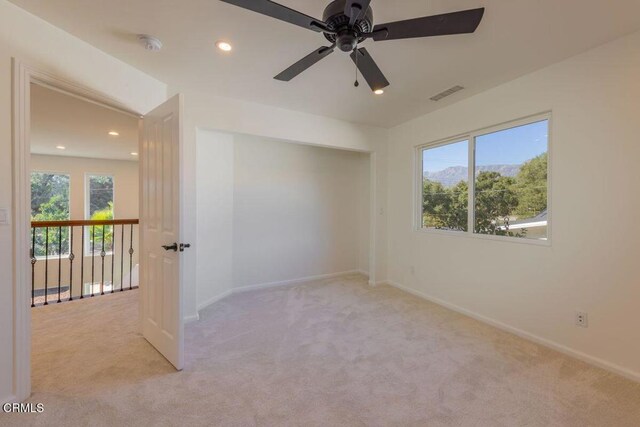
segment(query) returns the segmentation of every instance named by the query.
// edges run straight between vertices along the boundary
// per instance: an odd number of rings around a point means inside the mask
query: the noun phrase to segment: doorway
[[[177,370],[182,368],[183,339],[182,302],[182,284],[180,278],[181,255],[177,251],[155,249],[155,243],[183,248],[179,242],[180,220],[179,156],[181,140],[181,97],[177,96],[143,116],[106,95],[50,74],[41,72],[14,59],[13,76],[14,91],[13,104],[14,223],[13,227],[15,288],[14,297],[14,394],[20,402],[30,396],[31,390],[31,366],[32,304],[48,302],[51,295],[54,303],[85,298],[135,288],[136,272],[139,271],[140,299],[138,330]],[[134,200],[127,203],[139,206],[141,217],[152,220],[142,222],[137,240],[138,252],[134,247],[131,230],[134,224],[119,224],[103,218],[104,224],[89,224],[89,234],[82,223],[79,230],[85,230],[85,243],[77,234],[71,235],[74,224],[66,224],[48,232],[46,224],[39,235],[33,232],[31,220],[32,147],[37,151],[36,134],[32,132],[32,116],[31,94],[42,90],[55,92],[138,120],[138,150],[128,148],[125,155],[139,157],[140,166],[135,174],[140,189]],[[117,213],[116,198],[111,205],[98,195],[117,189],[117,178],[112,174],[95,171],[84,173],[85,188],[81,211],[90,218],[78,221],[92,221],[91,216]],[[36,301],[34,257],[45,270],[44,275],[53,274],[54,295],[50,294],[49,286],[37,292],[41,298]],[[92,277],[77,277],[75,272],[61,273],[68,264],[85,265],[86,259],[74,253],[85,250],[93,256]],[[64,190],[66,178],[59,173],[54,177],[53,170],[42,170],[52,187],[62,188],[62,201],[53,204],[57,214],[64,215]],[[47,271],[56,261],[38,260],[40,250],[48,251],[53,246],[47,242],[47,237],[53,237],[57,262],[53,272]],[[144,245],[156,224],[160,224],[160,239],[156,238],[153,247]],[[129,257],[128,272],[124,258],[117,269],[115,251]],[[165,276],[157,272],[170,263],[176,274]],[[66,151],[68,146],[61,143],[55,143],[52,150]],[[97,151],[104,154],[114,147],[105,146]],[[130,226],[128,243],[124,237],[126,226]],[[169,303],[159,304],[155,302],[168,300],[167,293],[172,297]],[[52,203],[43,210],[50,213]],[[164,241],[164,237],[177,240],[173,242]],[[146,286],[152,282],[161,286]],[[163,339],[157,340],[158,330]],[[71,244],[75,248],[71,257]],[[165,209],[155,209],[156,204]]]

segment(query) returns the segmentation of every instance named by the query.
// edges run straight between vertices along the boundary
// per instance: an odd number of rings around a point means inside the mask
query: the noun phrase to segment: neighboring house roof
[[[544,227],[547,226],[547,208],[540,213],[534,217],[516,221],[510,223],[508,229],[510,230],[540,227]],[[500,226],[499,229],[506,230],[507,228],[506,226]]]

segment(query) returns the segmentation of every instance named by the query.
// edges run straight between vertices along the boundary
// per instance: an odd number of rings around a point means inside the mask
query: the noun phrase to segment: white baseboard
[[[582,352],[559,343],[530,333],[488,317],[476,313],[459,306],[450,303],[417,290],[404,286],[392,281],[387,281],[386,284],[449,309],[523,338],[588,363],[617,374],[634,381],[640,382],[640,373],[631,370],[616,364]]]
[[[228,290],[224,292],[206,300],[202,303],[197,306],[197,310],[198,312],[210,305],[232,294],[234,290]]]
[[[220,300],[233,294],[263,289],[306,283],[318,280],[334,278],[352,274],[363,274],[358,270],[350,270],[341,272],[318,275],[286,280],[282,281],[270,282],[258,284],[239,287],[228,290],[209,299],[197,305],[197,310],[199,311]]]
[[[196,312],[195,314],[189,315],[184,317],[184,322],[187,323],[188,323],[199,320],[199,314]]]
[[[385,280],[377,281],[376,282],[369,280],[368,284],[371,286],[378,286],[387,284],[389,283]],[[366,271],[362,270],[358,270],[358,273],[368,278],[369,278],[369,273]]]
[[[253,290],[264,289],[275,287],[291,285],[296,284],[300,284],[318,280],[334,278],[351,274],[360,274],[360,270],[350,270],[341,272],[318,275],[280,281],[251,285],[234,288],[233,293],[245,292]]]

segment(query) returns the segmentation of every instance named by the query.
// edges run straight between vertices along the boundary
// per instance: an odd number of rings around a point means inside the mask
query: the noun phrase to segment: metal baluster
[[[129,288],[131,291],[132,287],[132,263],[134,250],[133,249],[133,224],[131,224],[130,229],[130,246],[129,250],[130,260],[130,275],[129,280],[130,278]]]
[[[100,285],[101,295],[104,295],[104,270],[105,272],[104,264],[105,254],[106,256],[105,247],[105,226],[103,223],[102,228],[102,239],[101,246],[102,244],[100,256],[101,256],[101,283]]]
[[[121,226],[121,287],[120,292],[124,291],[124,239],[124,230],[125,226],[123,223]]]
[[[62,254],[62,227],[58,225],[58,236],[59,240],[58,245],[58,252],[59,250],[58,259],[59,263],[58,264],[58,296],[57,303],[61,303],[61,274],[62,268],[61,270]]]
[[[72,294],[73,274],[73,263],[75,256],[73,252],[74,229],[73,225],[70,228],[70,252],[69,256],[70,266],[69,289],[69,301],[73,300]]]
[[[91,297],[95,296],[94,295],[94,288],[95,264],[95,225],[92,225],[91,250],[91,257],[92,261],[91,264],[92,268],[91,277],[91,282],[90,286],[91,292]]]
[[[32,228],[32,241],[30,254],[31,256],[32,280],[32,300],[31,307],[35,307],[35,265],[37,261],[35,254],[36,228]]]
[[[115,283],[114,269],[115,259],[115,225],[111,227],[112,236],[111,249],[111,256],[112,260],[111,267],[111,293],[114,293]]]
[[[82,225],[81,250],[81,278],[80,282],[81,294],[80,299],[84,299],[84,269],[85,247],[85,227],[86,226]]]
[[[49,227],[45,227],[45,231],[46,235],[45,240],[45,284],[44,301],[44,305],[48,305],[47,297],[48,291],[48,256],[49,234]]]

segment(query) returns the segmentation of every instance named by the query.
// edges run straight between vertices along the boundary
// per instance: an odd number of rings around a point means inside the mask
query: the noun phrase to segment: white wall
[[[230,289],[301,279],[316,276],[358,270],[366,271],[368,267],[369,235],[369,154],[316,147],[242,135],[233,135],[216,132],[198,131],[198,182],[207,182],[198,191],[198,305],[200,309]]]
[[[31,154],[31,170],[35,172],[62,173],[70,176],[70,219],[75,220],[86,219],[86,178],[88,174],[101,174],[114,176],[114,219],[138,219],[139,198],[138,189],[139,185],[138,162],[132,161],[83,158]],[[116,257],[113,266],[113,276],[117,288],[123,280],[128,287],[127,275],[131,267],[138,263],[139,249],[138,226],[134,226],[133,245],[134,252],[132,260],[129,256],[130,226],[126,225],[124,237],[120,225],[116,227],[114,235]],[[85,261],[86,270],[84,278],[81,278],[80,260],[82,240],[81,229],[75,227],[73,243],[75,260],[73,272],[73,284],[72,291],[74,297],[80,295],[80,283],[91,283],[89,269],[91,258],[85,249]],[[35,265],[35,289],[44,289],[45,277],[45,261],[39,260]],[[70,277],[69,259],[61,258],[61,278],[62,286],[68,286]],[[58,258],[53,257],[49,262],[49,286],[53,283],[57,285]],[[105,277],[104,282],[112,282],[111,268],[112,261],[110,252],[107,248]],[[98,267],[95,283],[102,281],[100,270]],[[96,260],[99,266],[100,258],[96,255]],[[124,245],[120,238],[124,238]],[[125,270],[122,275],[121,268]],[[126,255],[121,260],[121,255]],[[89,233],[89,227],[85,231]]]
[[[389,136],[388,155],[388,259],[389,277],[392,282],[496,322],[640,380],[640,282],[638,271],[640,224],[635,218],[640,210],[640,169],[637,165],[640,155],[640,32],[531,74],[392,129]],[[414,146],[548,110],[552,111],[551,158],[552,241],[549,247],[415,232],[412,228]],[[574,319],[575,310],[588,311],[590,324],[587,329],[575,327]]]
[[[199,309],[211,303],[233,288],[233,244],[234,144],[233,135],[223,133],[198,130],[197,137],[197,225],[198,233],[195,246],[197,258],[195,303]]]
[[[12,198],[12,166],[11,149],[12,109],[11,59],[16,57],[34,67],[90,87],[96,91],[107,94],[136,111],[146,112],[166,98],[166,86],[158,81],[68,34],[27,13],[5,0],[0,0],[0,208],[13,209]],[[13,396],[13,275],[12,226],[0,226],[0,331],[0,402]]]
[[[368,198],[361,193],[364,181],[368,183],[368,154],[293,144],[245,136],[236,136],[234,160],[234,261],[234,286],[240,287],[334,273],[364,269],[359,263],[363,246],[359,240],[368,240],[368,228],[364,237],[359,235],[361,221],[368,225]]]

